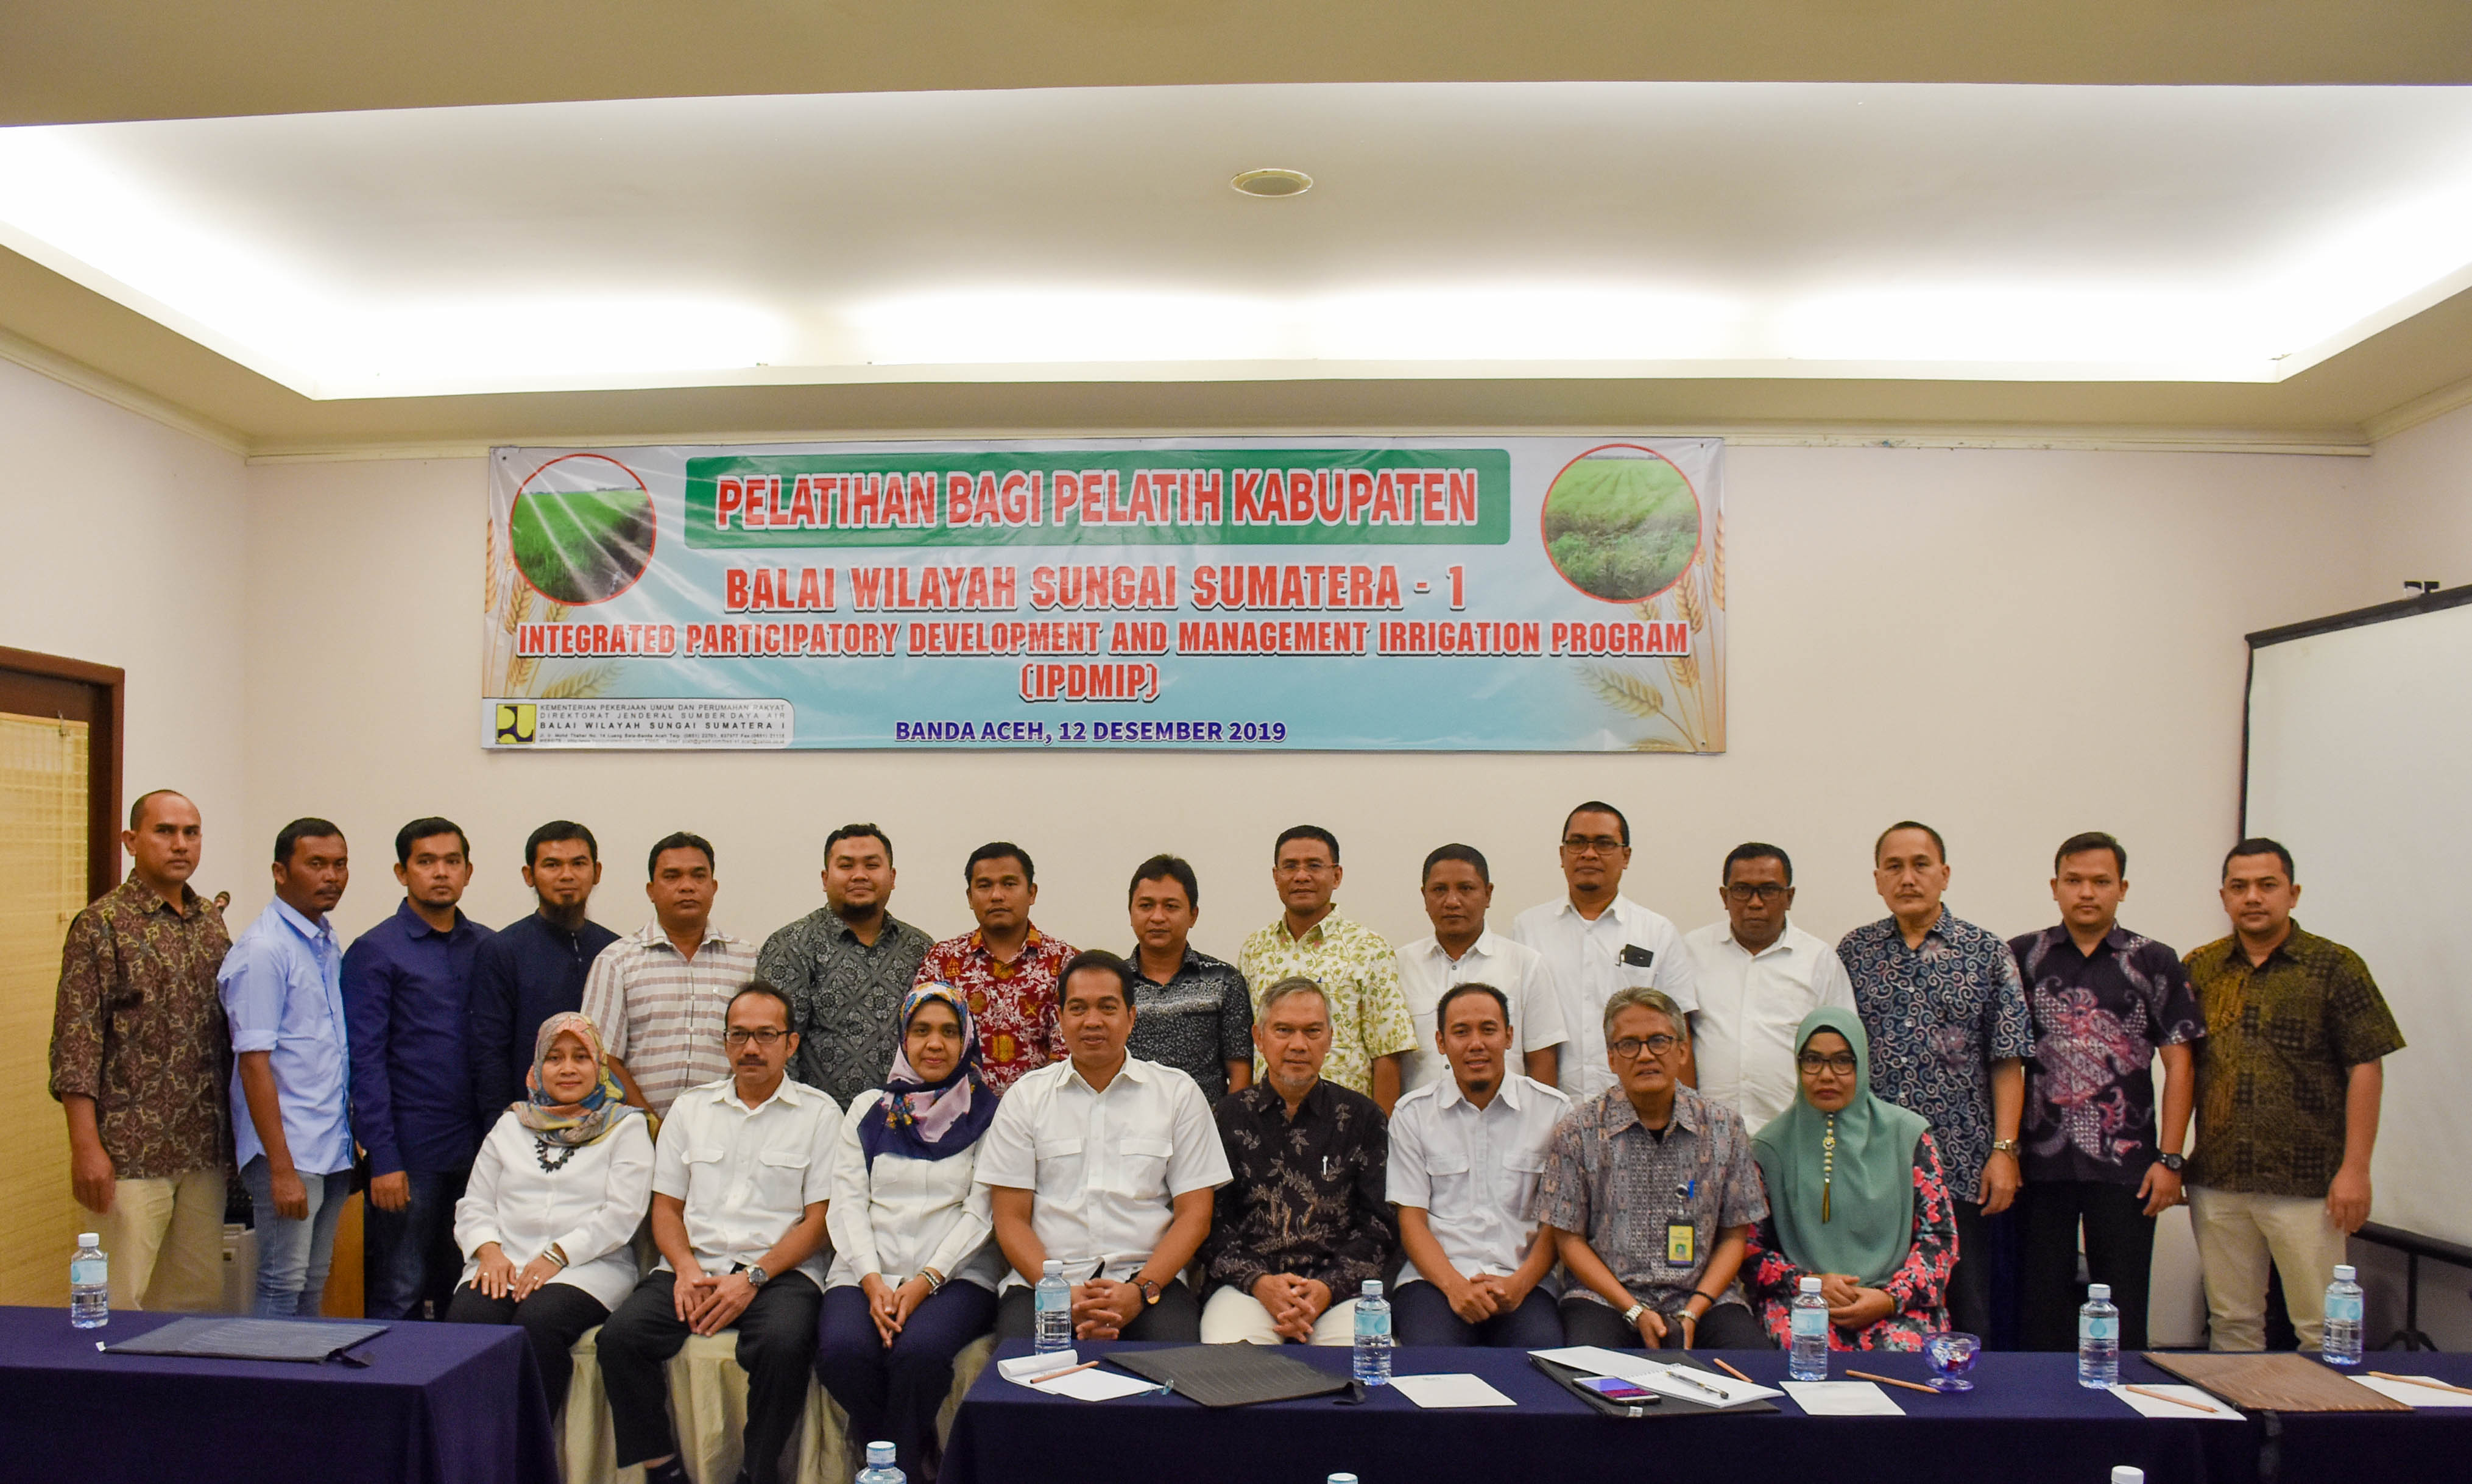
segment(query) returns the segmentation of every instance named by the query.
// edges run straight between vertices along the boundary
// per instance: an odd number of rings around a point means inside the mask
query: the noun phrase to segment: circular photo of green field
[[[1565,580],[1583,592],[1607,602],[1641,602],[1670,587],[1691,563],[1700,541],[1700,510],[1695,493],[1675,465],[1643,446],[1617,444],[1590,450],[1565,467],[1547,490],[1541,520],[1547,554]]]
[[[535,473],[518,494],[510,516],[510,547],[521,575],[547,599],[576,607],[603,602],[630,589],[650,565],[655,540],[655,517],[650,493],[631,471],[616,461],[600,455],[575,455],[556,461]]]

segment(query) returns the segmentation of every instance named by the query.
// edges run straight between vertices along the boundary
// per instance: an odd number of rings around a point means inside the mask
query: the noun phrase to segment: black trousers
[[[799,1424],[806,1400],[823,1294],[804,1273],[793,1271],[772,1279],[754,1297],[736,1324],[736,1359],[749,1377],[748,1421],[744,1438],[744,1468],[753,1484],[777,1484],[781,1453]],[[599,1364],[611,1409],[618,1468],[676,1452],[677,1446],[670,1419],[666,1365],[681,1349],[693,1331],[675,1312],[675,1272],[661,1268],[646,1276],[603,1326],[597,1344]]]
[[[1181,1280],[1172,1280],[1163,1286],[1157,1304],[1148,1305],[1120,1334],[1121,1339],[1136,1341],[1200,1342],[1200,1301]],[[1031,1285],[1021,1284],[1004,1293],[998,1303],[994,1331],[999,1340],[1034,1337],[1035,1318],[1034,1294]]]
[[[1958,1241],[1957,1257],[1951,1276],[1947,1303],[1952,1329],[1978,1335],[1987,1347],[1992,1337],[1991,1280],[1992,1265],[1981,1203],[1952,1198]]]
[[[1608,1304],[1574,1293],[1560,1300],[1559,1313],[1567,1345],[1625,1349],[1643,1348],[1640,1332]],[[1696,1326],[1694,1349],[1767,1350],[1776,1348],[1758,1320],[1742,1303],[1724,1303],[1708,1309]],[[1661,1349],[1680,1349],[1679,1304],[1671,1311],[1663,1311],[1668,1328]]]
[[[2120,1314],[2122,1350],[2143,1350],[2148,1344],[2149,1291],[2155,1220],[2144,1214],[2144,1203],[2133,1185],[2096,1182],[2033,1182],[2021,1191],[2024,1224],[2022,1344],[2028,1350],[2070,1351],[2077,1345],[2077,1311],[2082,1297],[2075,1280],[2080,1225],[2090,1281],[2108,1283]]]
[[[1518,1308],[1473,1325],[1461,1318],[1437,1285],[1424,1280],[1399,1284],[1391,1293],[1393,1339],[1402,1346],[1478,1347],[1530,1350],[1560,1347],[1564,1340],[1554,1296],[1541,1287],[1531,1290]]]
[[[489,1298],[467,1284],[456,1288],[443,1317],[449,1322],[516,1325],[524,1330],[538,1370],[550,1410],[554,1416],[565,1403],[573,1373],[571,1348],[588,1329],[606,1321],[609,1311],[598,1299],[575,1284],[553,1281],[542,1285],[524,1301]]]

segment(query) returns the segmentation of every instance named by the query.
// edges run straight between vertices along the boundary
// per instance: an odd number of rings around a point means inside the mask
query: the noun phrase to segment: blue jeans
[[[1517,1309],[1473,1325],[1460,1318],[1437,1285],[1418,1278],[1397,1285],[1391,1296],[1394,1341],[1403,1346],[1513,1348],[1527,1350],[1561,1347],[1564,1338],[1555,1295],[1541,1285],[1532,1290]]]
[[[317,1316],[330,1266],[336,1229],[350,1191],[349,1170],[326,1175],[301,1174],[307,1197],[308,1218],[297,1221],[277,1215],[273,1196],[271,1164],[263,1154],[250,1160],[240,1174],[251,1203],[259,1255],[253,1314],[259,1317]]]
[[[403,1209],[388,1212],[371,1201],[365,1209],[364,1275],[367,1317],[377,1320],[433,1317],[443,1320],[463,1265],[452,1235],[454,1209],[464,1191],[468,1173],[455,1172],[406,1172],[410,1196]],[[434,1314],[423,1313],[423,1302],[435,1302]]]

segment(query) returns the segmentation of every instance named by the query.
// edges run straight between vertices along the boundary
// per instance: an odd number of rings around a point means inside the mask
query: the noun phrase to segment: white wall
[[[199,802],[207,831],[200,888],[238,887],[242,860],[258,858],[255,848],[243,851],[244,464],[239,456],[12,364],[0,362],[0,469],[7,469],[5,535],[0,535],[0,644],[120,667],[126,671],[125,797],[174,786]]]
[[[2472,404],[2389,438],[2378,444],[2371,464],[2377,514],[2371,555],[2371,585],[2378,601],[2410,596],[2400,585],[2406,580],[2436,579],[2452,587],[2472,584]]]

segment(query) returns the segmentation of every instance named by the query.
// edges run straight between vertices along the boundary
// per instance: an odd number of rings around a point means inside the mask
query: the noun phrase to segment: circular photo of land
[[[1543,537],[1549,557],[1563,577],[1584,593],[1610,602],[1634,603],[1652,597],[1676,582],[1694,558],[1700,540],[1700,511],[1694,491],[1676,466],[1651,450],[1633,445],[1609,445],[1587,452],[1565,467],[1547,490],[1542,517]]]
[[[510,520],[510,547],[521,575],[546,598],[574,607],[604,602],[630,588],[650,565],[655,538],[655,517],[650,493],[625,465],[599,455],[580,455],[559,460],[535,473],[515,499]]]

